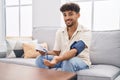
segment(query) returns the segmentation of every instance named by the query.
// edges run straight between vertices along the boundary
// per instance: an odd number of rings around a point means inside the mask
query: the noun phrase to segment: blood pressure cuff
[[[81,40],[77,41],[75,41],[70,47],[70,49],[74,49],[73,48],[77,49],[77,52],[75,56],[79,55],[85,48],[85,43]]]

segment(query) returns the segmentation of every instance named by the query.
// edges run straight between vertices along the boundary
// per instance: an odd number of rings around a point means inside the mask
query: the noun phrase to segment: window
[[[6,36],[9,37],[31,37],[32,35],[32,0],[6,0]]]
[[[100,31],[107,30],[116,30],[120,29],[120,4],[119,6],[120,2],[119,0],[64,0],[63,0],[65,4],[65,1],[68,2],[74,2],[80,5],[81,10],[80,11],[81,16],[79,20],[80,23],[92,30]],[[63,25],[62,23],[61,25]]]
[[[80,17],[78,21],[79,23],[83,25],[89,29],[91,29],[91,17],[92,13],[92,9],[91,5],[92,7],[92,2],[88,1],[86,2],[77,2],[80,6]]]
[[[92,29],[97,30],[115,30],[120,29],[120,24],[119,26],[120,22],[120,8],[118,4],[120,3],[119,0],[102,0],[100,1],[95,1],[94,4],[94,28]]]

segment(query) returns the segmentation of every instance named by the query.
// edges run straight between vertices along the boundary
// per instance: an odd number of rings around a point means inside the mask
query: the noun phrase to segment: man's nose
[[[71,17],[67,16],[65,18],[66,20],[70,18]]]

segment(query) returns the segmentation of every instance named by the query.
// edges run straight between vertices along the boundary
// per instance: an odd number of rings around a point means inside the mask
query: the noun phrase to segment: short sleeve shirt
[[[78,41],[81,40],[86,44],[87,48],[84,49],[77,57],[81,58],[88,66],[91,64],[89,56],[89,50],[91,38],[91,31],[87,29],[81,25],[78,25],[77,29],[76,30],[72,36],[70,40],[67,32],[67,28],[66,27],[59,29],[56,33],[55,43],[54,46],[53,50],[60,51],[60,55],[62,55],[66,52],[70,50],[70,47],[74,41]]]

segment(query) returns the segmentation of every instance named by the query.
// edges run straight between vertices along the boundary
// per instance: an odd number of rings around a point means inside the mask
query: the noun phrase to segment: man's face
[[[78,17],[79,19],[80,14],[75,12],[76,11],[67,11],[63,12],[63,15],[65,23],[67,27],[70,27],[77,23]]]

